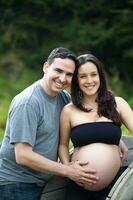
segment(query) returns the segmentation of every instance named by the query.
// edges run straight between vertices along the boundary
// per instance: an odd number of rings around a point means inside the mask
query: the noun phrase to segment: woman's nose
[[[92,82],[92,79],[89,75],[87,78],[87,82],[90,83]]]

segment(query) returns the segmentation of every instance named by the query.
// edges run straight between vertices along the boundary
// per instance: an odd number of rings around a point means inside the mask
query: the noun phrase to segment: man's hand
[[[96,184],[99,179],[98,175],[97,177],[96,174],[96,170],[89,167],[88,162],[89,161],[77,161],[69,163],[69,166],[70,168],[68,177],[74,181],[80,186],[82,186],[85,181],[88,185]]]

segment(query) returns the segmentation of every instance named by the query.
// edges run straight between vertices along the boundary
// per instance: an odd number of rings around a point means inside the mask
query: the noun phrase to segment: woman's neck
[[[83,101],[82,103],[87,106],[88,104],[88,106],[92,106],[92,107],[97,105],[96,99],[96,95],[95,97],[93,96],[94,97],[88,97],[90,98],[86,97],[85,98],[84,96]]]

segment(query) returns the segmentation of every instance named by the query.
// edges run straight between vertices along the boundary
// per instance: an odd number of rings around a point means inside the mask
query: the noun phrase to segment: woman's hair
[[[79,87],[78,78],[78,71],[81,65],[86,64],[84,63],[90,62],[94,63],[96,65],[99,76],[100,81],[100,85],[98,91],[98,95],[96,101],[98,104],[98,115],[101,116],[107,117],[107,118],[112,120],[114,122],[119,125],[121,125],[121,123],[119,115],[116,109],[116,104],[115,99],[112,93],[107,89],[107,85],[105,76],[103,68],[104,68],[103,64],[100,62],[98,58],[91,54],[82,54],[84,55],[80,55],[77,59],[78,59],[78,65],[75,70],[73,75],[71,87],[71,95],[73,104],[78,108],[86,112],[92,111],[87,109],[82,105],[83,101],[83,94]]]

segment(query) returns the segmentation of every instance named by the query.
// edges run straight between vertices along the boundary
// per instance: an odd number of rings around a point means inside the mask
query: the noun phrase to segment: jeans
[[[43,187],[38,185],[35,183],[14,183],[12,184],[0,185],[0,200],[40,200],[40,199],[44,185]]]

